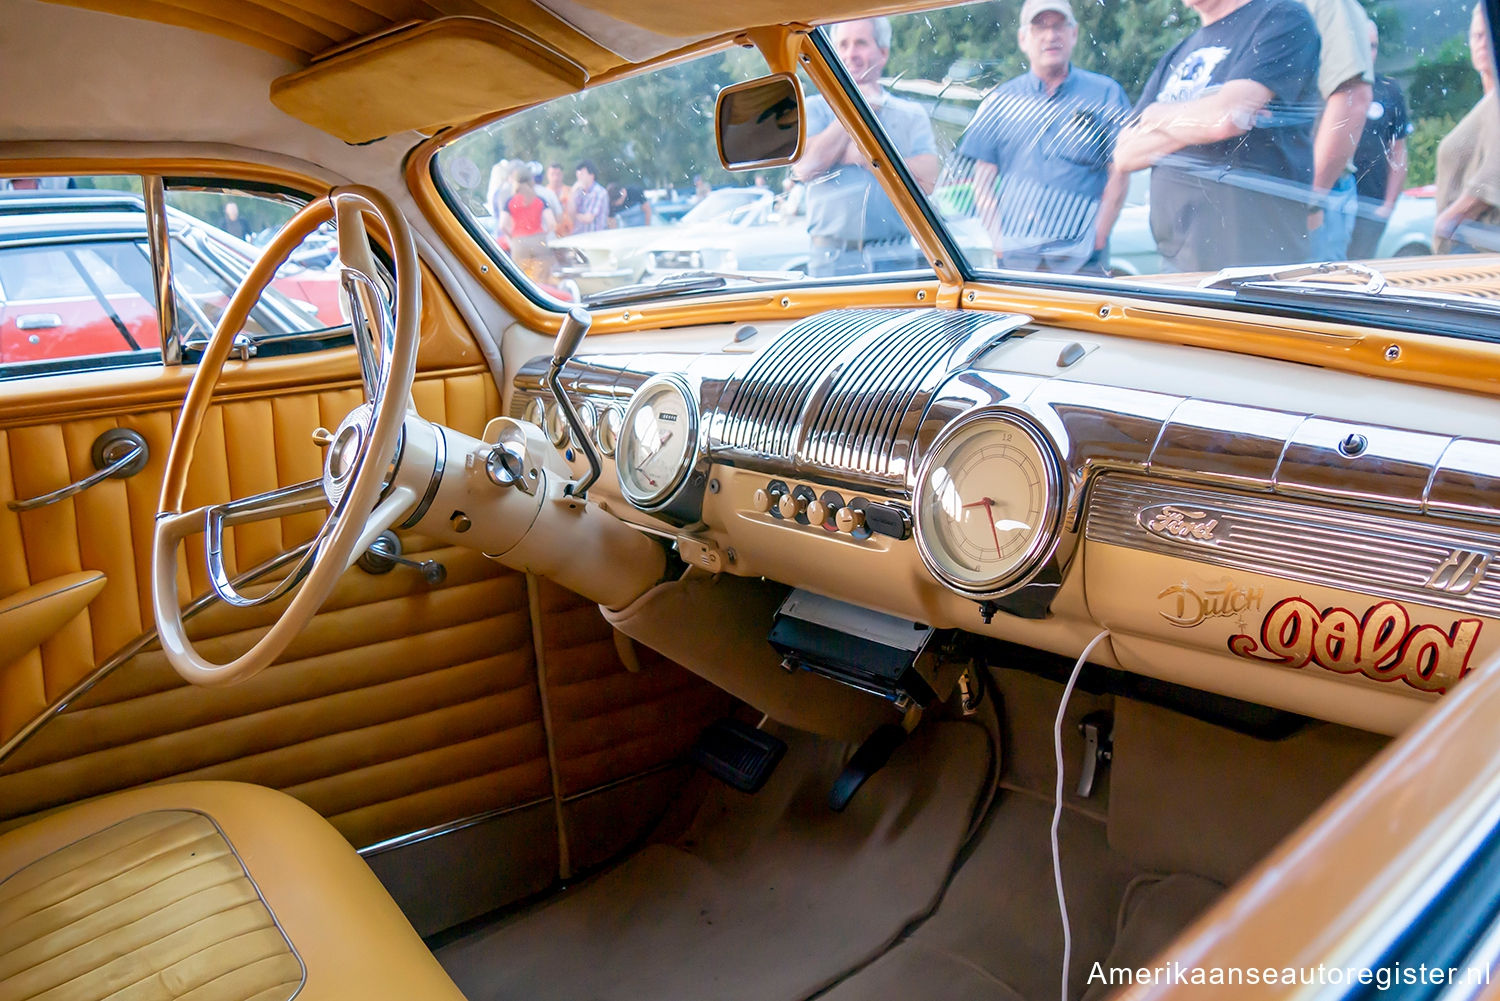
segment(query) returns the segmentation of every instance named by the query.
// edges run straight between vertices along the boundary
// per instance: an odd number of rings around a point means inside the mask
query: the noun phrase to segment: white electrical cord
[[[1069,974],[1071,958],[1071,930],[1063,885],[1059,841],[1059,830],[1063,807],[1064,785],[1064,769],[1062,739],[1063,724],[1069,701],[1084,664],[1096,646],[1110,634],[1107,628],[1094,637],[1083,650],[1073,668],[1062,695],[1054,727],[1054,742],[1056,777],[1054,808],[1050,832],[1052,863],[1055,887],[1064,936],[1060,997],[1061,1001],[1069,1001]]]

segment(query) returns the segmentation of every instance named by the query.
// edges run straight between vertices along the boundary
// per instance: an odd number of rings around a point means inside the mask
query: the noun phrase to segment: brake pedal
[[[908,732],[904,727],[894,724],[884,724],[878,728],[863,742],[835,781],[829,795],[829,808],[841,813],[861,786],[874,774],[887,763],[892,755],[907,739]]]
[[[692,760],[710,774],[734,788],[747,793],[755,793],[763,787],[787,750],[786,742],[729,716],[718,720],[705,729],[690,752]]]

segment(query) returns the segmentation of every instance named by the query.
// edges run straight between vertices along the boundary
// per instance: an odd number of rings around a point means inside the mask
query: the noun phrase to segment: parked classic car
[[[0,364],[156,349],[160,340],[154,307],[144,205],[140,196],[104,190],[0,192]],[[178,302],[200,340],[206,340],[234,289],[242,282],[258,252],[251,245],[174,208],[168,213],[178,262]],[[279,272],[253,322],[256,333],[294,333],[342,326],[337,275],[290,263]]]
[[[1064,46],[1139,98],[1156,64],[1207,19],[1248,8],[1291,25],[1276,51],[1296,93],[1313,92],[1312,20],[1291,0],[1028,6],[1018,37],[1015,5],[895,6],[888,22],[840,0],[802,6],[624,2],[356,4],[294,0],[0,0],[0,175],[13,180],[107,178],[141,192],[146,251],[157,351],[0,367],[0,998],[399,999],[874,1001],[890,998],[1248,998],[1491,997],[1500,914],[1493,854],[1500,845],[1500,268],[1488,253],[1309,264],[1295,216],[1285,255],[1247,261],[1211,245],[1207,280],[997,270],[943,210],[964,154],[880,78],[932,80],[960,55],[1055,64]],[[472,211],[480,164],[502,158],[598,164],[600,176],[718,177],[733,166],[820,185],[805,277],[716,270],[563,305],[499,250]],[[190,264],[174,239],[173,197],[208,192],[299,207],[249,266],[207,343],[182,350],[195,315],[171,296]],[[345,326],[302,339],[240,330],[305,236],[336,223]],[[1424,9],[1411,34],[1387,30],[1430,133],[1480,100],[1479,75],[1415,59],[1460,48],[1468,16]],[[1106,143],[1085,107],[1034,125],[1076,164],[1121,175],[1159,108]],[[1218,129],[1311,129],[1310,116],[1220,108],[1216,89],[1189,106]],[[1182,96],[1230,61],[1186,45],[1162,67]],[[1078,210],[1057,239],[1084,248],[1095,209],[1066,189],[1026,205]],[[875,242],[922,251],[899,272],[868,250]],[[1469,36],[1487,80],[1489,35]]]

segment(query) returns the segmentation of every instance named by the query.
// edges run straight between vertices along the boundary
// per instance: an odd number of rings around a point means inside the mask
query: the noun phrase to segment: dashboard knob
[[[752,495],[752,505],[753,509],[761,513],[766,513],[770,511],[772,504],[772,500],[770,495],[765,488],[757,488]]]
[[[835,522],[839,531],[852,534],[862,528],[865,522],[864,511],[845,506],[838,509],[835,516]]]
[[[814,500],[807,505],[807,514],[810,525],[821,526],[827,522],[829,511],[828,505],[821,500]]]
[[[790,493],[782,495],[778,502],[779,510],[784,519],[795,519],[804,512],[807,503],[805,498],[795,496]]]

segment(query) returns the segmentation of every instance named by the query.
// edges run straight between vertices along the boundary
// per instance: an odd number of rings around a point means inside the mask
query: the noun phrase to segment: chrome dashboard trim
[[[1485,574],[1495,554],[1500,551],[1500,535],[1416,521],[1391,515],[1355,511],[1281,497],[1253,495],[1113,472],[1093,483],[1084,530],[1085,540],[1189,559],[1195,562],[1475,614],[1500,617],[1500,574]],[[1154,532],[1143,522],[1167,505],[1196,516],[1187,522],[1213,526],[1211,536]]]
[[[698,383],[704,453],[711,462],[898,500],[911,497],[922,460],[947,425],[972,409],[1003,404],[1027,410],[1059,445],[1068,482],[1065,533],[1079,533],[1093,480],[1105,472],[1134,472],[1177,482],[1351,507],[1500,526],[1500,441],[1477,440],[1161,391],[1129,389],[1081,382],[1068,375],[1005,369],[1010,342],[1024,343],[1026,319],[1005,315],[985,318],[1013,328],[1006,336],[974,336],[946,358],[929,391],[913,394],[894,424],[893,462],[883,471],[872,469],[865,444],[812,424],[826,408],[830,416],[852,415],[853,429],[879,426],[876,414],[893,387],[832,404],[826,394],[830,372],[812,369],[798,386],[784,380],[764,386],[762,409],[773,410],[788,397],[801,400],[770,448],[739,444],[749,432],[736,412],[744,401],[744,378],[788,336],[811,336],[820,331],[843,332],[841,346],[818,355],[849,366],[871,330],[897,336],[927,310],[841,310],[799,321],[755,355],[619,354],[573,360],[563,382],[599,402],[617,402],[655,374],[680,370]],[[540,392],[543,358],[525,365],[514,381],[519,393]],[[1359,448],[1342,447],[1359,438]]]

